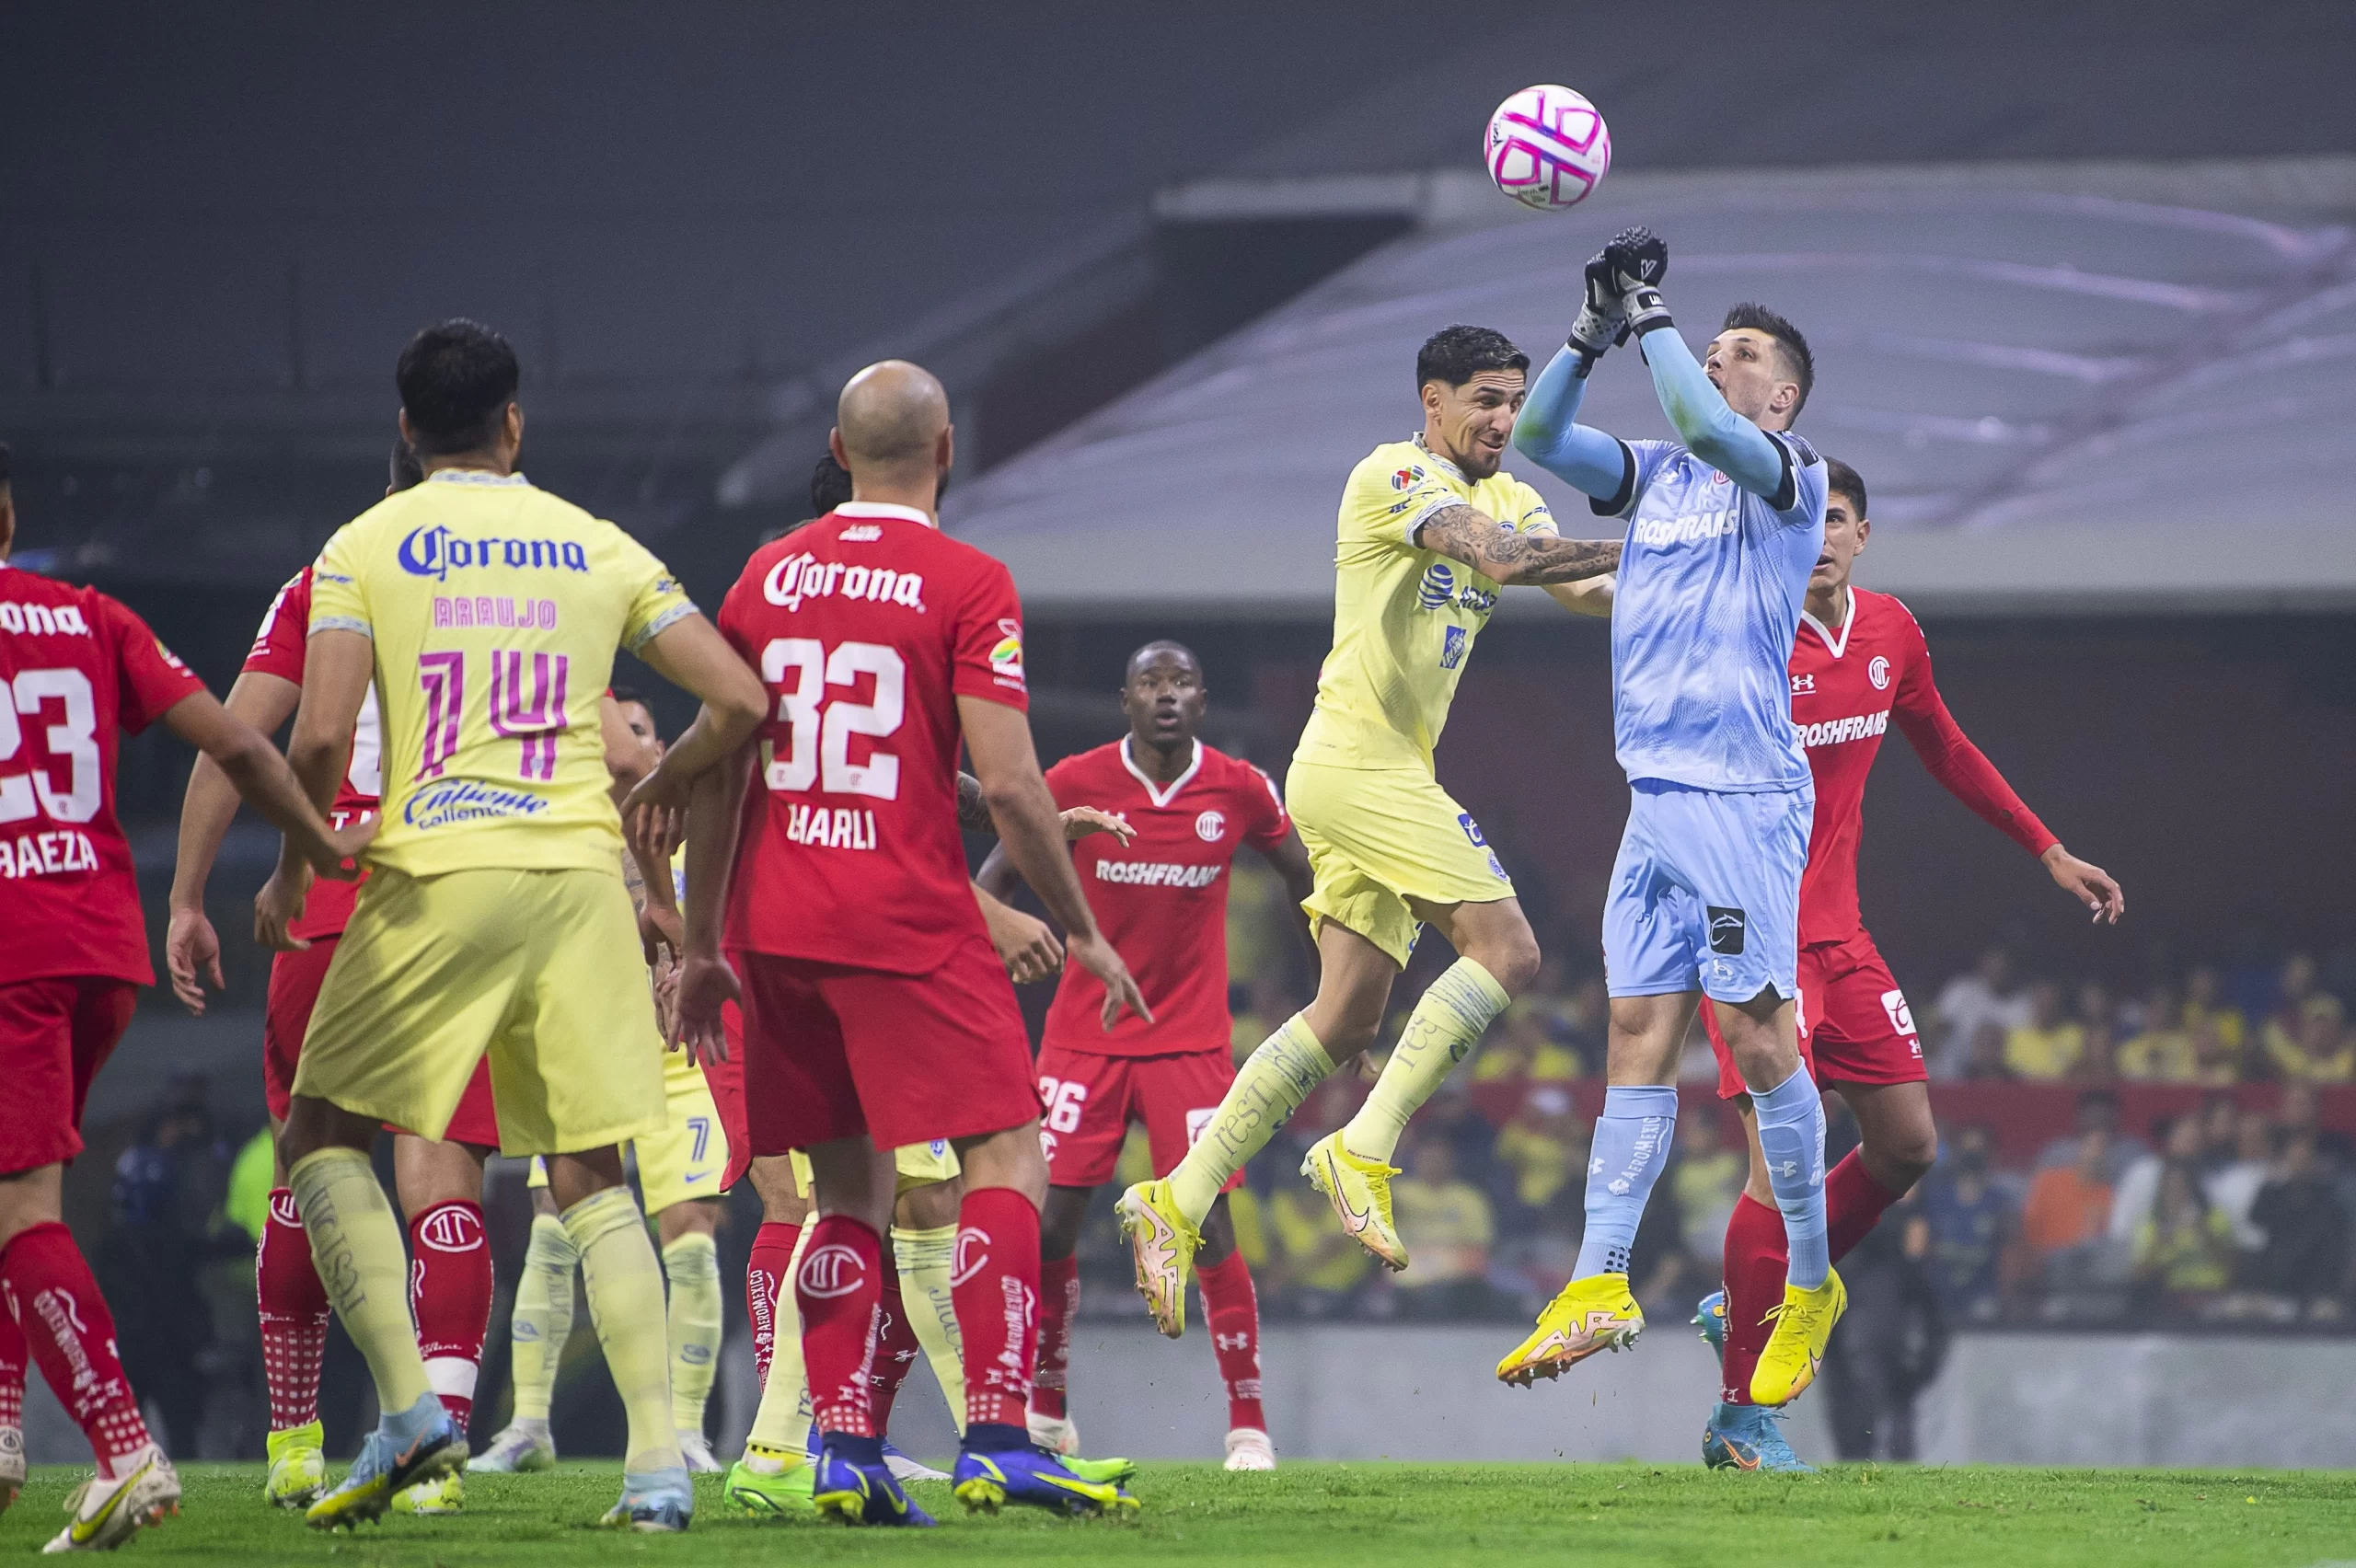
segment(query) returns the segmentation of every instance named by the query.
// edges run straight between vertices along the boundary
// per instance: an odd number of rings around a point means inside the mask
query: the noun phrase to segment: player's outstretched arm
[[[366,632],[329,627],[306,640],[303,686],[284,760],[312,807],[320,813],[329,809],[352,747],[355,727],[374,673],[374,643]],[[302,950],[309,945],[288,935],[287,928],[300,914],[314,870],[290,836],[283,840],[279,865],[256,897],[255,940],[276,951]],[[377,824],[373,818],[367,827],[371,837]]]
[[[1750,493],[1774,501],[1782,499],[1787,481],[1786,455],[1758,425],[1734,412],[1664,315],[1656,324],[1642,329],[1641,352],[1651,372],[1662,409],[1688,449]]]
[[[204,894],[217,852],[239,804],[238,791],[217,762],[202,751],[191,770],[179,823],[174,876],[167,903],[167,968],[174,995],[191,1014],[202,1016],[205,1009],[205,986],[223,988],[218,936],[204,911]],[[265,735],[273,734],[294,711],[302,688],[285,678],[257,670],[239,674],[224,704],[225,711]]]
[[[959,695],[956,701],[964,739],[1011,865],[1034,889],[1066,932],[1068,955],[1104,983],[1107,991],[1102,1021],[1108,1030],[1124,1010],[1133,1010],[1150,1023],[1152,1015],[1122,958],[1099,931],[1068,853],[1059,813],[1039,767],[1026,718],[1021,711],[984,698]]]
[[[1576,422],[1592,360],[1575,346],[1557,352],[1532,386],[1517,421],[1512,438],[1518,452],[1592,498],[1606,499],[1619,494],[1626,485],[1629,455],[1621,441],[1607,432]]]
[[[377,831],[375,819],[340,831],[330,828],[289,765],[260,730],[233,715],[208,693],[195,693],[174,705],[162,717],[174,732],[213,759],[237,792],[282,831],[291,852],[315,874],[349,878],[341,863],[365,847]]]
[[[992,944],[1013,982],[1022,985],[1051,977],[1061,970],[1062,947],[1046,923],[1009,905],[974,882],[972,891],[987,928]]]
[[[660,764],[629,794],[626,811],[653,805],[677,810],[686,807],[689,784],[722,759],[733,755],[749,740],[768,711],[768,697],[756,673],[741,660],[708,618],[693,613],[673,623],[637,650],[640,655],[663,676],[699,698],[703,705],[694,723],[672,744]]]
[[[741,1001],[741,986],[719,949],[728,890],[736,857],[741,813],[751,773],[757,761],[755,748],[748,745],[692,781],[687,815],[683,951],[669,1045],[684,1045],[699,1062],[724,1061],[728,1057],[722,1012],[728,1003]]]
[[[1101,833],[1114,835],[1125,847],[1133,840],[1134,831],[1122,818],[1091,806],[1075,806],[1060,812],[1066,840],[1073,842]],[[957,776],[957,811],[961,830],[993,837],[998,836],[997,824],[992,817],[979,779],[960,770]],[[1009,888],[1011,884],[1011,871],[1008,871]]]
[[[1621,541],[1569,540],[1549,535],[1516,533],[1503,527],[1479,509],[1460,503],[1441,507],[1424,521],[1417,531],[1417,544],[1468,566],[1502,584],[1547,584],[1591,578],[1615,571],[1621,560]]]

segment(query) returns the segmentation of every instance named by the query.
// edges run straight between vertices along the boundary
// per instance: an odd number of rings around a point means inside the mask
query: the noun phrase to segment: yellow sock
[[[683,1466],[671,1415],[663,1274],[638,1205],[625,1185],[600,1190],[564,1211],[563,1222],[580,1255],[590,1314],[629,1420],[625,1471],[641,1473]]]
[[[544,1213],[534,1217],[523,1272],[517,1286],[512,1319],[512,1353],[514,1421],[545,1424],[549,1418],[555,1382],[573,1319],[573,1275],[580,1260],[562,1218]]]
[[[722,1297],[715,1239],[710,1235],[688,1231],[664,1247],[661,1258],[669,1286],[667,1322],[673,1419],[676,1432],[700,1434],[704,1431],[705,1405],[713,1381],[722,1326]]]
[[[1230,1177],[1261,1149],[1316,1086],[1334,1071],[1334,1066],[1306,1021],[1305,1014],[1296,1014],[1258,1047],[1242,1066],[1210,1123],[1169,1178],[1176,1205],[1191,1222],[1199,1226]]]
[[[757,1451],[790,1464],[804,1458],[813,1407],[808,1391],[795,1282],[818,1216],[814,1211],[803,1225],[773,1310],[774,1336],[768,1376],[747,1440],[748,1455]]]
[[[965,1390],[962,1362],[962,1339],[951,1296],[958,1226],[953,1224],[932,1229],[912,1230],[893,1227],[891,1237],[900,1280],[902,1304],[944,1395],[958,1430],[962,1435],[965,1425]]]
[[[307,1234],[317,1271],[347,1332],[366,1360],[375,1379],[380,1410],[388,1415],[408,1412],[433,1389],[418,1343],[409,1304],[409,1266],[402,1228],[365,1153],[336,1146],[318,1150],[297,1161],[289,1173],[289,1184]]]
[[[1344,1147],[1361,1158],[1389,1163],[1408,1119],[1437,1090],[1454,1066],[1468,1055],[1490,1022],[1510,1003],[1510,998],[1485,968],[1470,958],[1460,958],[1422,995],[1371,1093],[1344,1130]]]

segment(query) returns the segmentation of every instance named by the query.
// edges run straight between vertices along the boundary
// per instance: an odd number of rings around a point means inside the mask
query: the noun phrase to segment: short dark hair
[[[625,685],[616,684],[609,687],[609,694],[618,704],[647,706],[652,709],[641,694],[634,687]]]
[[[1192,649],[1173,640],[1161,639],[1148,642],[1133,651],[1125,667],[1125,683],[1143,664],[1161,653],[1173,653],[1182,657],[1200,674],[1202,670],[1201,661]]]
[[[413,442],[421,457],[479,450],[495,440],[498,421],[515,396],[520,381],[519,364],[513,347],[495,330],[467,318],[454,318],[421,330],[403,351],[397,364],[397,383]]]
[[[1861,477],[1852,466],[1838,458],[1827,456],[1827,485],[1829,493],[1841,495],[1851,502],[1858,519],[1863,520],[1869,516],[1866,489]]]
[[[408,490],[422,482],[425,477],[422,463],[415,452],[406,441],[396,440],[391,448],[388,462],[388,484],[391,490],[397,492]]]
[[[1455,323],[1435,333],[1420,347],[1416,363],[1416,386],[1419,393],[1424,386],[1437,380],[1451,387],[1461,386],[1481,372],[1503,370],[1528,371],[1531,360],[1501,333],[1490,329]]]
[[[1795,421],[1807,399],[1813,386],[1813,357],[1805,337],[1784,317],[1756,303],[1747,302],[1735,305],[1725,316],[1721,331],[1747,329],[1761,331],[1776,340],[1784,353],[1785,373],[1798,385],[1799,396],[1792,412]]]
[[[852,499],[853,490],[851,475],[833,455],[830,451],[821,455],[812,473],[809,490],[812,518],[826,515]]]

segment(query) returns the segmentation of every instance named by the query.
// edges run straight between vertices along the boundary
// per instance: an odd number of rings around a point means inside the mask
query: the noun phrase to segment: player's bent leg
[[[323,1428],[318,1415],[318,1395],[331,1308],[317,1272],[283,1164],[273,1149],[274,1181],[256,1249],[256,1298],[269,1412],[264,1501],[281,1508],[306,1507],[327,1490]],[[273,1117],[271,1130],[274,1141],[283,1130],[283,1122]]]
[[[394,1142],[395,1187],[409,1223],[412,1317],[433,1389],[464,1435],[470,1420],[493,1291],[493,1278],[480,1200],[488,1147],[396,1133]],[[457,1472],[405,1488],[391,1500],[394,1511],[426,1515],[456,1513],[463,1509],[463,1481]]]
[[[1926,1081],[1873,1084],[1836,1081],[1829,1085],[1844,1099],[1856,1119],[1861,1139],[1859,1147],[1827,1176],[1828,1232],[1832,1257],[1836,1261],[1870,1229],[1883,1209],[1903,1198],[1930,1171],[1938,1158],[1938,1138]],[[1842,1193],[1842,1170],[1854,1160],[1874,1188]],[[1836,1202],[1842,1211],[1835,1217]]]
[[[899,1301],[917,1343],[933,1372],[957,1431],[964,1433],[966,1408],[962,1342],[956,1318],[953,1280],[956,1268],[958,1214],[965,1192],[961,1175],[907,1187],[897,1195],[890,1239]],[[898,1479],[946,1480],[945,1476],[902,1455],[886,1441],[885,1461]],[[895,1154],[903,1186],[911,1180],[907,1150]],[[923,1162],[928,1175],[946,1162]]]
[[[812,1205],[794,1180],[791,1156],[769,1156],[751,1159],[747,1174],[762,1205],[762,1218],[750,1251],[745,1288],[748,1319],[751,1328],[757,1381],[766,1388],[780,1328],[778,1312],[781,1301],[790,1301],[789,1266]],[[791,1336],[798,1340],[798,1318]]]
[[[1068,1406],[1071,1328],[1080,1296],[1076,1246],[1094,1187],[1050,1186],[1041,1216],[1040,1355],[1026,1421],[1033,1439],[1052,1453],[1066,1457],[1079,1452],[1080,1445]]]

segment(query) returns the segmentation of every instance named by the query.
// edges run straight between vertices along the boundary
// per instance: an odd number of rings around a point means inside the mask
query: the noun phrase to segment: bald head
[[[950,421],[947,396],[937,379],[923,368],[907,361],[889,360],[863,368],[846,384],[838,402],[837,425],[848,467],[857,476],[868,469],[932,468],[936,461],[936,448]]]

